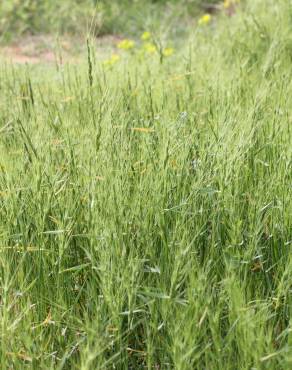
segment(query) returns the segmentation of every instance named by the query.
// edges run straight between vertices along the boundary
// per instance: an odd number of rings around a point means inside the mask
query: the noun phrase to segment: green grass
[[[0,140],[0,369],[210,369],[290,369],[292,365],[292,328],[291,324],[292,284],[291,244],[292,240],[291,149],[292,95],[291,71],[292,51],[291,23],[292,3],[285,0],[252,1],[245,3],[234,17],[218,15],[209,26],[190,29],[190,36],[173,56],[161,60],[159,56],[143,57],[137,52],[123,52],[121,60],[111,68],[104,68],[90,44],[82,65],[65,65],[13,66],[1,63]]]

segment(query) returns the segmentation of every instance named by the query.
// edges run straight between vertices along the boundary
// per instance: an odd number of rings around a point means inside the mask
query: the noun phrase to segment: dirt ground
[[[8,45],[0,46],[0,59],[15,64],[37,64],[41,63],[70,62],[75,63],[79,61],[86,51],[86,41],[87,40],[67,37],[58,38],[46,35],[40,35],[36,36],[27,36],[18,41]],[[116,44],[121,38],[118,36],[105,36],[94,41],[98,57],[103,58],[113,50]]]

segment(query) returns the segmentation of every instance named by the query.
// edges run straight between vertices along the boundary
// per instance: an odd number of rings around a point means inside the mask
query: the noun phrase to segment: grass
[[[120,51],[121,59],[112,66],[103,66],[88,41],[88,54],[81,65],[62,65],[14,66],[1,63],[0,158],[0,360],[2,369],[231,369],[290,369],[292,365],[291,306],[292,273],[291,246],[292,241],[291,152],[292,91],[291,76],[292,47],[291,28],[291,1],[252,1],[245,2],[233,18],[220,14],[209,25],[191,28],[189,39],[168,59],[154,55],[145,57],[134,51]]]

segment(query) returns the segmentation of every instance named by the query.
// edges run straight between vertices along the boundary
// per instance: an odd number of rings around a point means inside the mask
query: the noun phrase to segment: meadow
[[[56,62],[17,66],[0,60],[0,369],[169,369],[188,370],[291,369],[292,365],[292,186],[292,80],[292,2],[287,0],[246,0],[237,4],[235,13],[230,17],[224,9],[207,17],[199,7],[192,21],[179,37],[148,24],[127,35],[102,56],[96,52],[94,35],[84,38],[85,50],[80,63],[62,63],[62,50],[56,51]]]

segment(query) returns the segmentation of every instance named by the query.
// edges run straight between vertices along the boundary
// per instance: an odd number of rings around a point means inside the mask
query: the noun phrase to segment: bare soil
[[[38,35],[36,36],[27,36],[11,44],[3,46],[0,46],[0,59],[15,64],[33,64],[63,62],[78,63],[86,51],[86,40],[82,39],[66,37],[59,38],[59,39],[49,35]],[[114,49],[116,44],[122,37],[111,35],[99,38],[95,40],[95,44],[98,57],[103,58]]]

